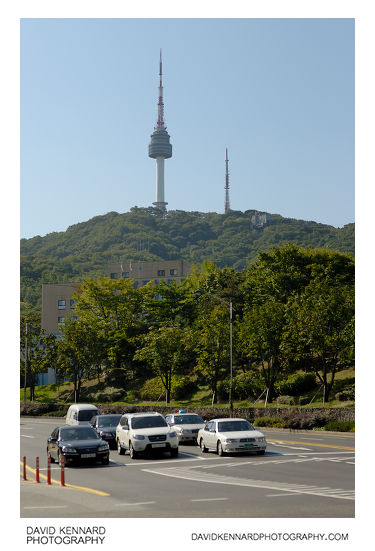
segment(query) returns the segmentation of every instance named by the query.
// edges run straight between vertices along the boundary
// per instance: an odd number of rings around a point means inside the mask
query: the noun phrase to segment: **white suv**
[[[142,413],[129,413],[122,415],[116,430],[116,438],[118,453],[122,456],[128,449],[131,458],[134,459],[141,453],[151,452],[154,450],[169,451],[172,457],[178,456],[178,438],[175,430],[169,426],[161,414],[154,412],[144,412]]]

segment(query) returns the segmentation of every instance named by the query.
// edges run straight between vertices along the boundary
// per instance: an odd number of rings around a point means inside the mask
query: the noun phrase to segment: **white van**
[[[69,408],[66,417],[66,424],[71,425],[89,425],[92,417],[100,413],[98,409],[95,405],[89,404],[72,404]]]

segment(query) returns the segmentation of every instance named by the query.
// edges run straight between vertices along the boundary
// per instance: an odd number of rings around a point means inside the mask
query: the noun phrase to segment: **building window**
[[[170,269],[170,275],[174,276],[178,275],[178,273],[177,269]]]
[[[61,299],[59,300],[58,301],[58,309],[61,310],[66,308],[66,301],[65,299]]]
[[[122,272],[122,277],[125,278],[129,278],[129,272]]]
[[[175,280],[173,279],[168,279],[167,282],[167,284],[170,284],[175,282]]]
[[[70,309],[74,309],[76,305],[76,300],[72,299],[70,299]]]
[[[165,276],[165,270],[158,270],[157,274],[160,278],[161,277]]]
[[[117,273],[111,273],[110,276],[111,279],[119,279],[119,274]]]
[[[146,285],[150,280],[143,280],[142,283],[142,285]]]
[[[59,316],[58,319],[58,323],[59,325],[63,325],[65,321],[65,317],[63,316]]]

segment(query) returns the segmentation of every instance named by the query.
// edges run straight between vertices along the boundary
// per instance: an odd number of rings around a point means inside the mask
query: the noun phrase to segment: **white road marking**
[[[20,436],[28,438],[36,438],[33,436],[25,435],[21,434]]]
[[[294,446],[289,445],[278,442],[271,442],[269,441],[266,443],[280,447],[291,449],[300,450],[311,451],[311,448],[300,447]]]
[[[148,501],[150,502],[142,502],[124,503],[118,503],[114,505],[116,506],[133,506],[148,505],[157,503],[154,501]]]
[[[354,491],[350,491],[342,489],[320,488],[315,486],[301,485],[272,481],[268,481],[252,479],[246,479],[222,475],[217,475],[210,473],[197,471],[195,468],[184,468],[173,467],[162,469],[143,469],[144,471],[152,474],[200,482],[258,488],[263,489],[270,489],[278,491],[285,491],[288,493],[293,493],[313,495],[323,497],[329,497],[337,499],[341,499],[354,500]]]
[[[201,502],[216,501],[220,501],[227,500],[230,498],[224,497],[220,498],[208,498],[192,499],[189,501],[194,502]]]
[[[28,506],[22,508],[24,509],[52,509],[67,508],[68,506],[66,505],[64,506]]]

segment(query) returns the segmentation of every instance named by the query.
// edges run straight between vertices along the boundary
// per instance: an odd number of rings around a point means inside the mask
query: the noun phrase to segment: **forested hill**
[[[65,232],[57,232],[21,240],[21,300],[36,308],[40,308],[41,283],[65,282],[81,280],[88,276],[103,275],[109,262],[132,260],[182,259],[198,265],[204,260],[212,260],[217,266],[228,266],[241,270],[257,257],[258,252],[289,242],[315,248],[325,247],[342,252],[354,254],[354,223],[339,228],[314,222],[285,218],[277,214],[259,213],[253,210],[235,211],[225,214],[177,211],[169,211],[165,216],[156,208],[142,208],[134,207],[127,213],[121,214],[112,212],[69,227]]]

